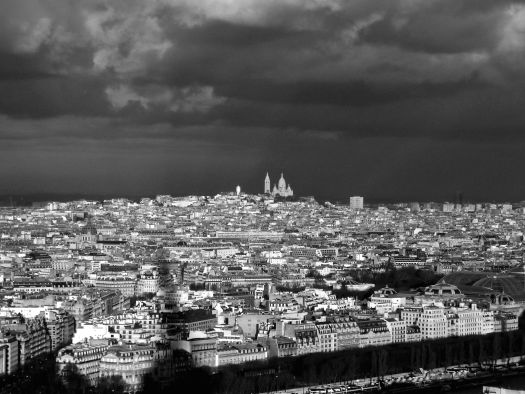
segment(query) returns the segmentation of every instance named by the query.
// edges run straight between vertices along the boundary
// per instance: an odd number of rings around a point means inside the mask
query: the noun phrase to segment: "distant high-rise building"
[[[350,197],[350,208],[353,209],[363,209],[364,203],[364,198],[361,196],[354,196]]]
[[[442,207],[443,212],[453,212],[455,208],[455,204],[446,202],[444,203],[443,204],[443,209]]]

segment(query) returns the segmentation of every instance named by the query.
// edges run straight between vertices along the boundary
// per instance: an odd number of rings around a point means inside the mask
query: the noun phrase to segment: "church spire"
[[[266,194],[270,194],[271,192],[271,184],[268,172],[267,171],[266,176],[264,183],[264,193]]]

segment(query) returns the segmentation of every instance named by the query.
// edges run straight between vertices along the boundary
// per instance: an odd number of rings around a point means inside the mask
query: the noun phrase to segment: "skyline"
[[[460,189],[468,201],[524,201],[525,185],[521,180],[524,163],[525,85],[525,4],[521,1],[479,1],[289,0],[285,1],[219,0],[196,2],[185,0],[127,0],[71,2],[67,0],[6,0],[0,23],[0,195],[30,195],[46,193],[119,196],[211,194],[241,186],[249,192],[260,192],[259,174],[285,172],[298,195],[313,195],[325,200],[345,200],[356,193],[368,199],[400,201],[447,201]]]
[[[210,186],[206,188],[207,193],[198,193],[190,190],[186,193],[169,191],[153,193],[138,194],[117,192],[56,192],[50,191],[22,193],[8,193],[0,194],[0,206],[10,203],[15,205],[20,204],[24,205],[34,202],[47,202],[54,201],[65,202],[84,199],[91,200],[102,200],[123,198],[137,201],[142,198],[154,198],[160,195],[168,195],[174,197],[186,197],[190,196],[209,197],[221,194],[236,193],[237,186],[241,188],[241,193],[248,195],[264,195],[266,188],[266,181],[261,188],[260,182],[255,182],[251,179],[245,184],[233,183],[229,189],[226,187],[214,189]],[[320,193],[314,189],[310,184],[305,189],[313,192],[309,194],[294,193],[295,198],[313,197],[320,203],[329,202],[346,205],[350,197],[357,196],[364,197],[365,205],[390,204],[415,202],[424,203],[454,203],[465,204],[488,203],[523,203],[525,199],[518,200],[492,199],[488,200],[474,199],[467,195],[461,190],[452,191],[448,194],[442,193],[442,198],[418,198],[414,196],[403,198],[385,195],[364,195],[355,190],[348,195]],[[274,178],[269,171],[265,171],[270,177],[270,188],[277,184],[280,177],[284,173],[287,184],[291,185],[284,171],[275,172]],[[219,179],[217,184],[221,183],[224,179]]]
[[[240,188],[240,193],[244,195],[253,196],[269,194],[262,190],[247,190],[241,185],[237,184],[232,190],[225,189],[217,190],[213,190],[209,193],[189,193],[185,194],[168,192],[164,193],[137,194],[109,193],[94,193],[42,192],[14,194],[0,194],[0,207],[13,206],[26,206],[31,203],[52,202],[69,202],[79,200],[98,201],[123,198],[133,201],[138,201],[144,198],[153,198],[164,195],[178,198],[191,197],[213,197],[219,195],[233,194],[237,193],[237,188]],[[347,205],[352,197],[364,198],[364,206],[371,206],[410,203],[416,202],[422,204],[429,203],[433,204],[448,203],[464,205],[469,204],[520,204],[525,203],[525,199],[521,200],[477,200],[466,197],[461,190],[457,190],[442,199],[424,199],[410,198],[404,199],[380,196],[366,196],[355,193],[341,198],[319,194],[299,194],[295,193],[292,195],[293,199],[311,198],[312,197],[319,203],[329,202],[341,205]],[[274,192],[269,192],[272,197]],[[266,183],[263,188],[266,190]]]

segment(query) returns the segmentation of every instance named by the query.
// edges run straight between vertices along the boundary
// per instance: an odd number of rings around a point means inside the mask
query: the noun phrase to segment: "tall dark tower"
[[[463,205],[463,192],[461,191],[456,191],[455,202],[457,204]]]

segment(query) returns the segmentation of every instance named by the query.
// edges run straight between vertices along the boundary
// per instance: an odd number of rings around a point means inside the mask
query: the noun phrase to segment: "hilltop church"
[[[293,197],[293,191],[290,184],[287,185],[282,172],[281,177],[278,182],[278,184],[273,186],[273,190],[271,190],[271,183],[268,172],[264,182],[264,194],[270,194],[274,197],[278,196],[283,197]]]

